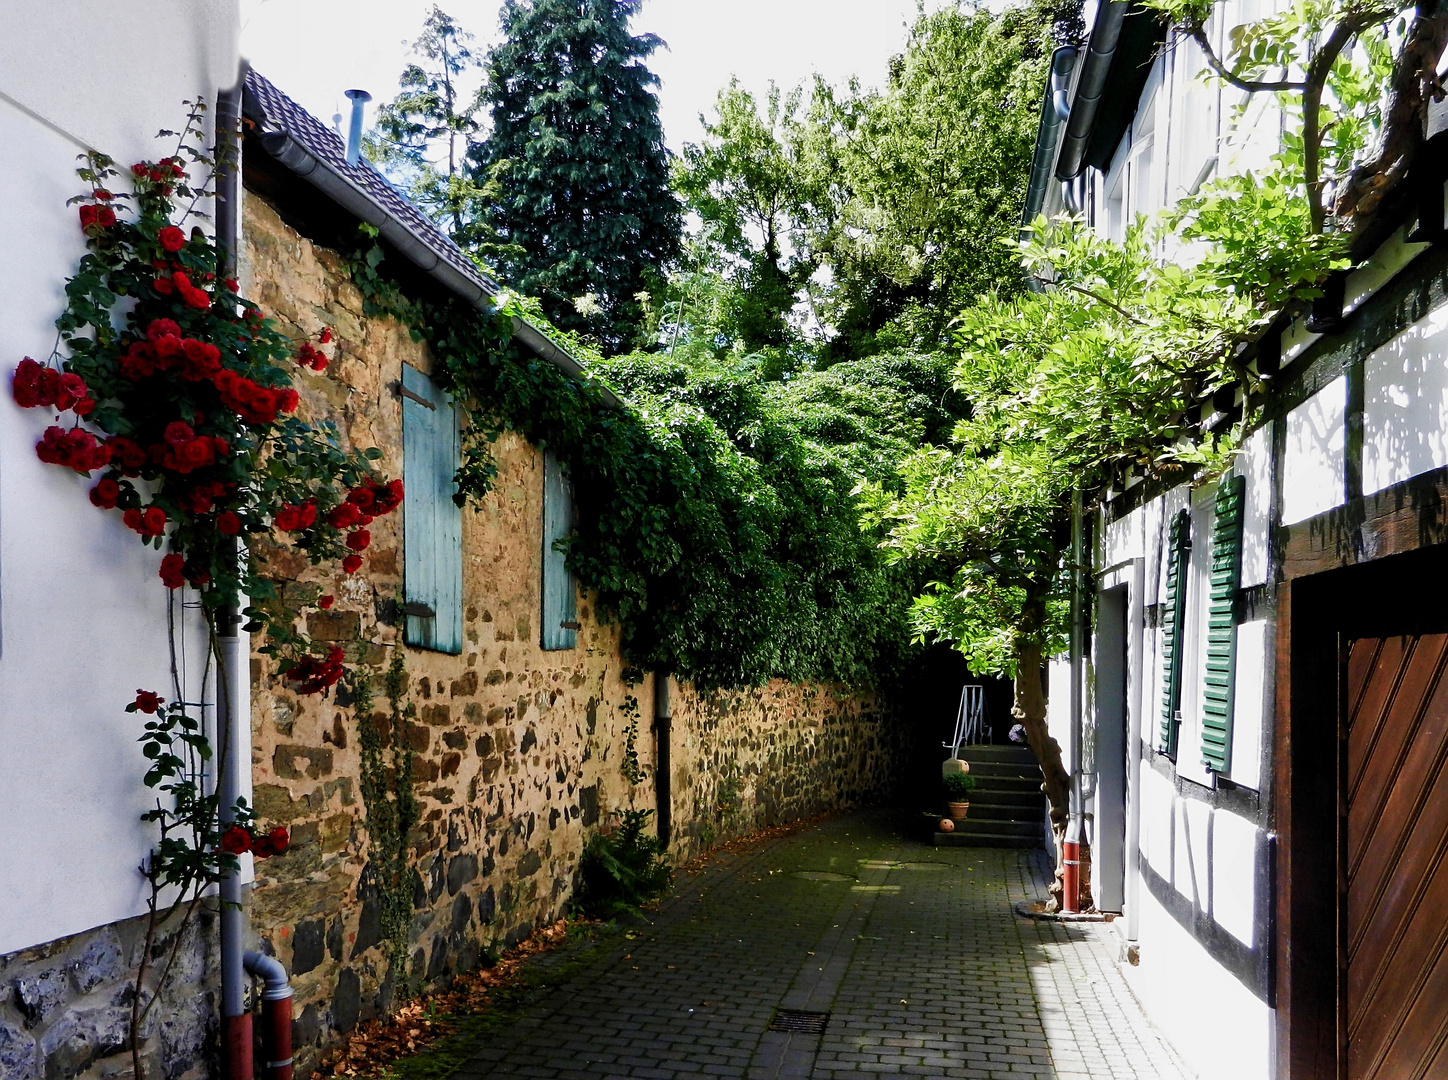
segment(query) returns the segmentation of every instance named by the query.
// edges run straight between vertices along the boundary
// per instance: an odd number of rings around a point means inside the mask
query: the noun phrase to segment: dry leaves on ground
[[[392,1061],[418,1052],[455,1030],[455,1018],[484,1011],[491,1005],[491,992],[515,982],[521,966],[530,958],[559,947],[566,938],[570,920],[564,919],[537,931],[502,956],[494,966],[462,973],[445,988],[425,995],[395,1011],[390,1017],[368,1021],[350,1033],[342,1044],[324,1056],[320,1069],[312,1073],[312,1080],[328,1076],[369,1077],[377,1075]]]

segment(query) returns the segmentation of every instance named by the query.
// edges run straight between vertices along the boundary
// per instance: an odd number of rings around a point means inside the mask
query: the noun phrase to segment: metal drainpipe
[[[293,992],[284,966],[275,958],[256,952],[246,952],[244,958],[245,969],[248,973],[263,980],[262,1003],[263,1080],[293,1080],[292,1030],[292,1008]]]
[[[1080,911],[1080,845],[1083,809],[1081,760],[1082,744],[1084,618],[1083,573],[1083,495],[1079,488],[1072,492],[1071,521],[1071,574],[1070,679],[1069,712],[1071,764],[1072,768],[1068,827],[1063,843],[1063,910],[1071,914]]]
[[[656,742],[655,782],[656,794],[657,835],[661,845],[667,849],[671,838],[671,793],[670,770],[671,714],[669,681],[667,673],[656,671],[654,675],[654,727]]]
[[[225,681],[219,688],[219,818],[223,829],[233,821],[233,809],[245,790],[241,771],[250,766],[249,725],[249,648],[240,628],[239,610],[229,607],[217,612],[217,628]],[[247,917],[243,905],[243,884],[240,871],[223,875],[220,884],[220,946],[222,1030],[226,1080],[253,1080],[253,1019],[245,1007],[244,942],[248,932]],[[236,85],[219,93],[216,114],[217,159],[216,236],[220,255],[219,278],[234,278],[237,272],[236,247],[239,237],[239,130],[243,67]]]

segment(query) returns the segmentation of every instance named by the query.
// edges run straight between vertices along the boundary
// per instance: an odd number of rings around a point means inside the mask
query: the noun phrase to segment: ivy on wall
[[[442,379],[469,416],[458,477],[459,501],[476,501],[488,492],[496,473],[490,445],[509,429],[556,453],[573,475],[578,511],[577,529],[568,539],[568,563],[583,586],[594,592],[600,615],[620,622],[626,656],[637,666],[668,671],[705,688],[759,684],[771,678],[836,680],[867,687],[900,666],[911,645],[906,615],[917,570],[887,565],[878,548],[881,535],[862,529],[855,497],[861,446],[836,447],[805,433],[823,406],[781,401],[771,389],[745,377],[696,371],[659,355],[638,354],[604,361],[568,334],[553,333],[627,402],[623,409],[608,407],[598,384],[581,383],[513,342],[512,319],[538,316],[522,301],[510,298],[486,315],[456,300],[419,300],[406,296],[387,274],[375,232],[363,227],[364,238],[348,262],[369,316],[395,316],[432,347]],[[877,480],[887,481],[890,457],[883,449],[876,456]]]

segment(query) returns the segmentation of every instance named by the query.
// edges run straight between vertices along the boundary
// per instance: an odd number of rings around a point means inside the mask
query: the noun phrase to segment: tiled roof
[[[500,286],[487,275],[414,204],[363,158],[354,165],[347,164],[345,143],[336,133],[279,90],[274,84],[253,70],[248,70],[245,80],[245,111],[248,118],[261,125],[262,131],[284,132],[354,186],[359,192],[401,223],[440,258],[490,294],[500,293]]]

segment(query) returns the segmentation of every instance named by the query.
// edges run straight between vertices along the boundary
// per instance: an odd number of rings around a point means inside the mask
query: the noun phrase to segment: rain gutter
[[[1040,214],[1051,179],[1063,127],[1070,114],[1070,105],[1068,87],[1081,50],[1078,46],[1062,46],[1053,52],[1042,107],[1030,176],[1022,218],[1023,231]]]
[[[1056,178],[1063,181],[1075,180],[1084,170],[1086,154],[1098,108],[1107,84],[1123,26],[1130,5],[1128,0],[1110,0],[1099,8],[1069,107],[1070,113],[1055,170]]]

